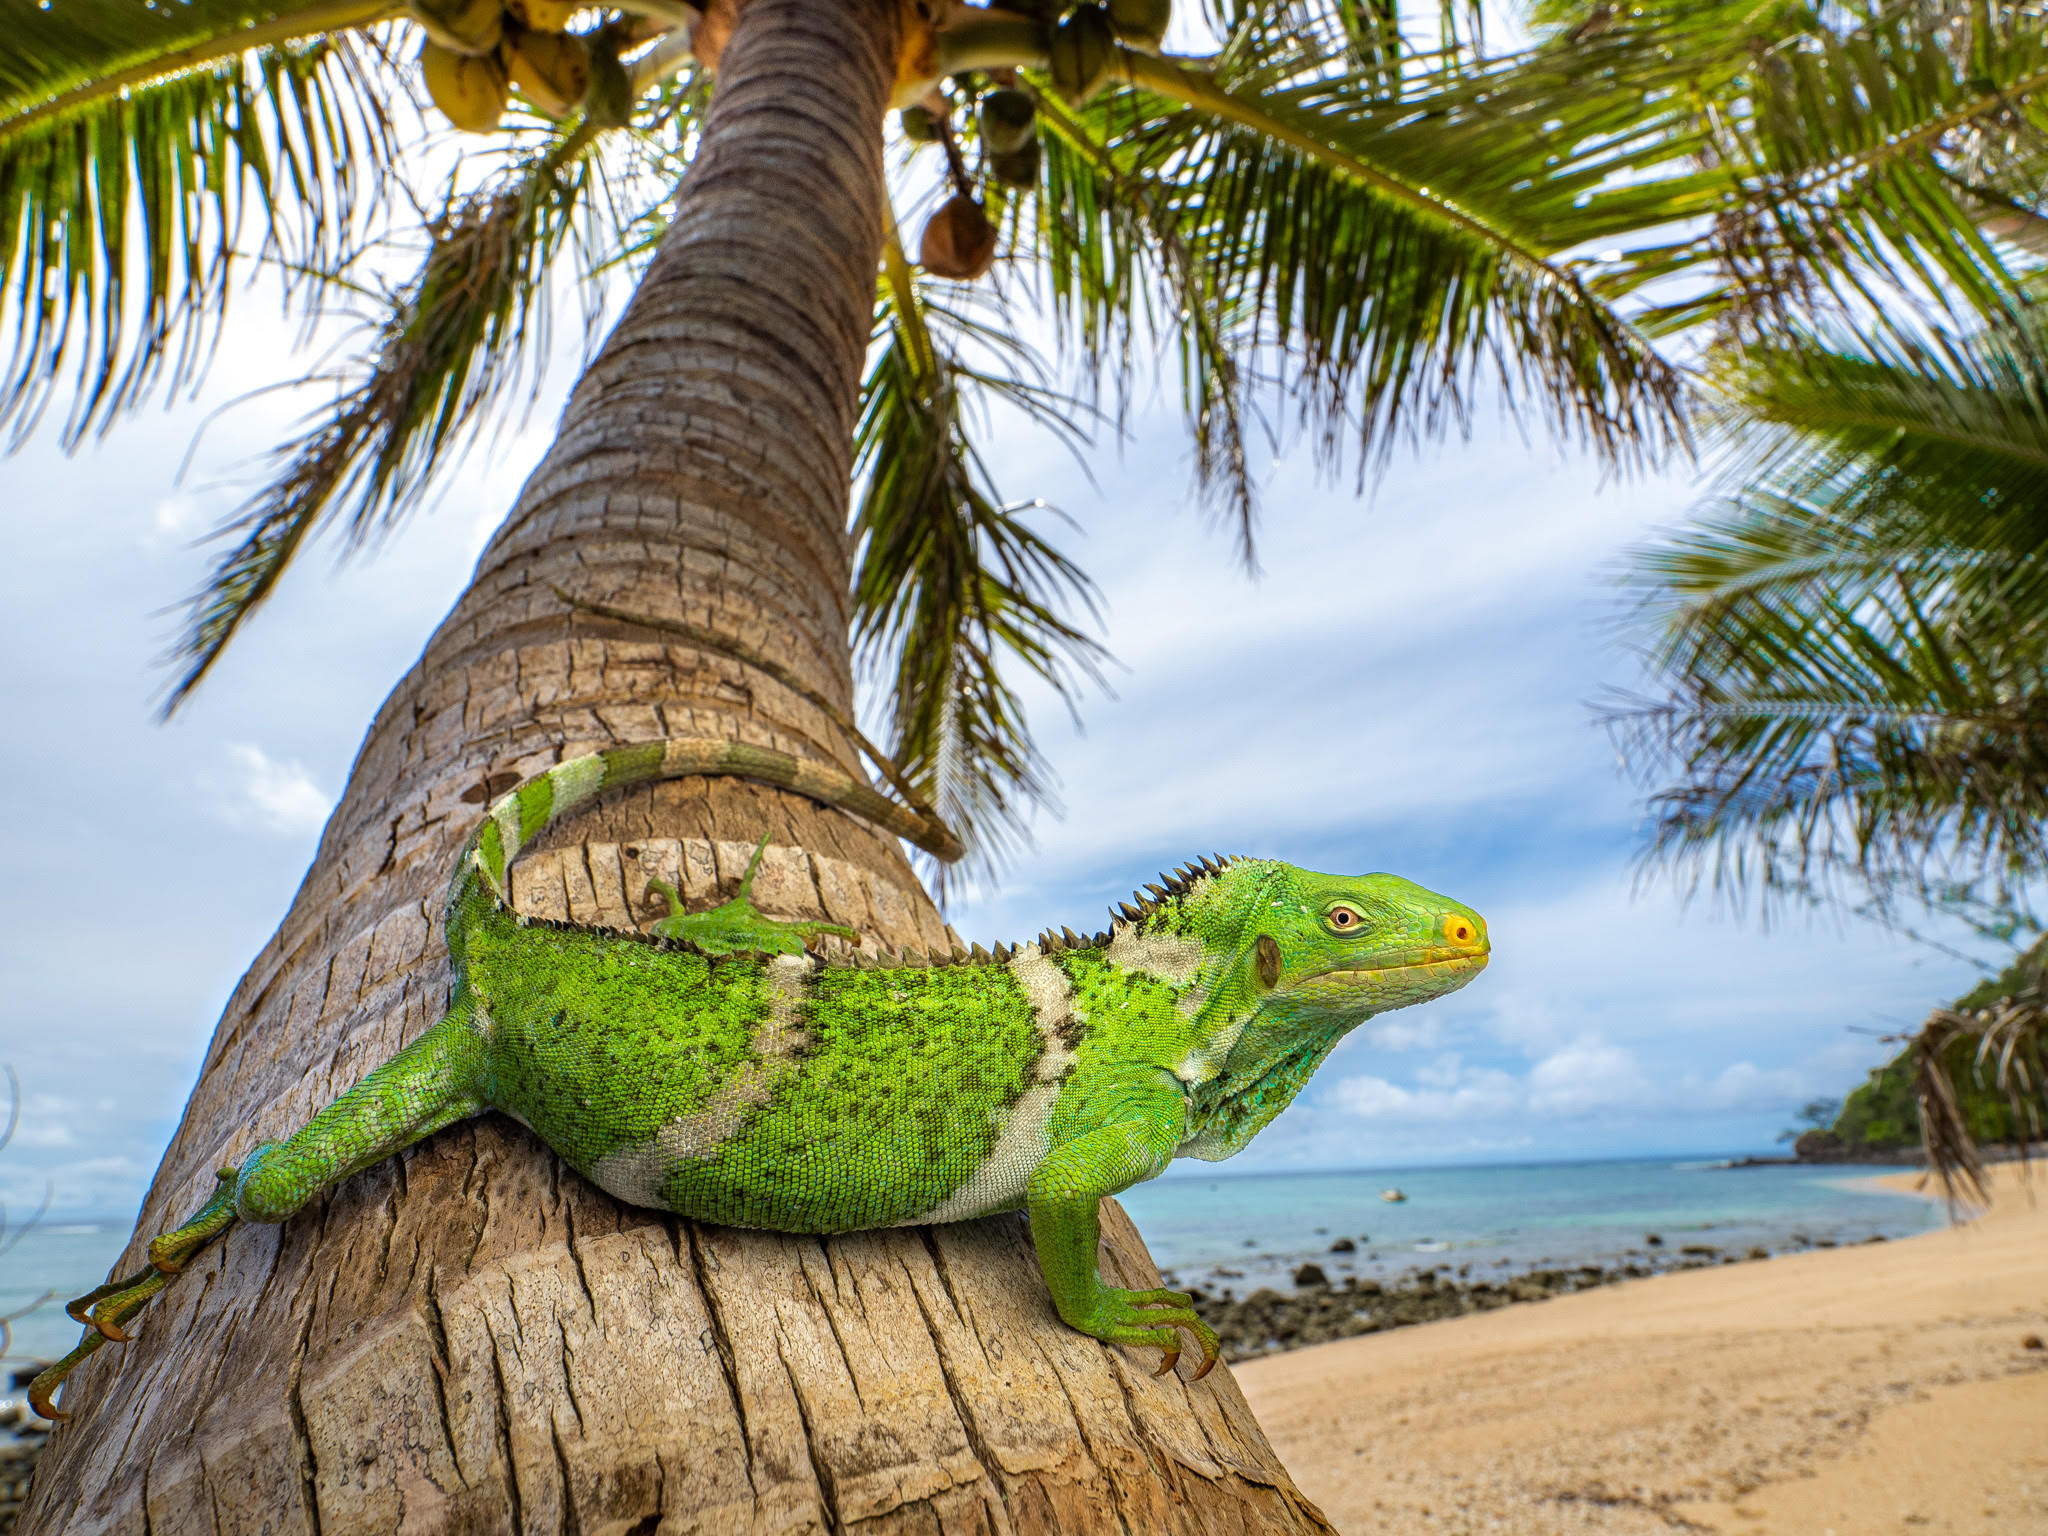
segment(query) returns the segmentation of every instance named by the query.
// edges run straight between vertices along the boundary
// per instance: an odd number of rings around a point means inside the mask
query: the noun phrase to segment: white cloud
[[[1747,1059],[1731,1064],[1710,1078],[1692,1072],[1660,1079],[1646,1069],[1634,1050],[1588,1033],[1536,1060],[1522,1077],[1496,1068],[1469,1066],[1458,1051],[1446,1051],[1413,1070],[1413,1087],[1363,1073],[1336,1082],[1328,1102],[1349,1115],[1390,1123],[1499,1122],[1518,1119],[1558,1122],[1604,1119],[1620,1123],[1708,1114],[1777,1115],[1813,1096],[1816,1084],[1841,1086],[1834,1076],[1821,1076],[1796,1068],[1762,1068]]]
[[[333,801],[317,787],[307,769],[295,760],[277,761],[252,743],[226,742],[225,751],[236,772],[232,783],[217,785],[218,809],[223,818],[236,825],[251,825],[279,833],[296,834],[319,829],[332,809]]]
[[[1530,1055],[1559,1044],[1565,1039],[1565,1029],[1546,999],[1524,993],[1509,992],[1496,1001],[1489,1032],[1497,1039]]]
[[[1812,1097],[1807,1074],[1794,1069],[1762,1069],[1746,1059],[1727,1066],[1714,1078],[1703,1083],[1696,1078],[1688,1078],[1681,1088],[1681,1095],[1706,1109],[1766,1112],[1788,1109]],[[1854,1080],[1846,1075],[1830,1079],[1837,1093],[1845,1092]]]
[[[15,1147],[46,1149],[67,1147],[75,1144],[69,1121],[79,1108],[75,1102],[63,1096],[44,1092],[26,1094],[20,1108],[20,1116],[9,1144]]]
[[[173,494],[156,501],[151,521],[155,535],[163,540],[184,543],[205,534],[218,520],[219,512],[201,499],[187,494]]]
[[[1362,1028],[1362,1037],[1378,1048],[1387,1051],[1406,1051],[1436,1048],[1440,1044],[1442,1033],[1442,1015],[1408,1010],[1398,1014],[1371,1021]]]
[[[1538,1062],[1528,1075],[1529,1107],[1534,1114],[1557,1118],[1574,1118],[1612,1111],[1641,1111],[1656,1093],[1632,1052],[1587,1035]]]
[[[1494,1119],[1521,1111],[1525,1099],[1522,1085],[1511,1075],[1491,1068],[1461,1073],[1454,1086],[1428,1086],[1410,1090],[1368,1074],[1341,1079],[1332,1095],[1339,1106],[1353,1114],[1375,1120],[1413,1122]]]
[[[1458,1052],[1446,1052],[1415,1070],[1413,1089],[1374,1075],[1349,1076],[1337,1084],[1331,1097],[1341,1109],[1366,1118],[1399,1121],[1499,1120],[1524,1116],[1550,1120],[1572,1120],[1601,1115],[1631,1118],[1669,1103],[1674,1097],[1654,1084],[1631,1051],[1588,1034],[1536,1062],[1523,1078],[1497,1068],[1467,1066]]]
[[[1417,1068],[1414,1075],[1417,1081],[1427,1087],[1448,1089],[1456,1086],[1460,1080],[1462,1056],[1456,1052],[1444,1052],[1429,1065]]]

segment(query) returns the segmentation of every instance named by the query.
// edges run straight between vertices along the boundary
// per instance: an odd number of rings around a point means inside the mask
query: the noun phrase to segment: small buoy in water
[[[1390,1203],[1400,1203],[1406,1201],[1407,1197],[1399,1188],[1389,1188],[1381,1191],[1379,1197],[1382,1201]]]

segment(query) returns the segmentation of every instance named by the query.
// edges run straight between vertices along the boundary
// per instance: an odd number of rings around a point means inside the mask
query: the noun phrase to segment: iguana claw
[[[66,1313],[89,1330],[70,1353],[35,1377],[27,1391],[31,1408],[40,1416],[62,1423],[73,1416],[54,1405],[54,1394],[77,1364],[108,1342],[127,1343],[133,1337],[124,1327],[152,1298],[169,1285],[194,1254],[237,1221],[235,1194],[238,1169],[218,1169],[216,1192],[203,1207],[179,1227],[154,1239],[149,1246],[150,1266],[130,1276],[109,1281],[66,1304]]]
[[[1214,1332],[1194,1311],[1188,1294],[1165,1288],[1130,1292],[1104,1286],[1099,1315],[1090,1322],[1075,1325],[1107,1342],[1162,1349],[1162,1359],[1154,1375],[1162,1377],[1175,1370],[1182,1354],[1181,1331],[1191,1335],[1199,1345],[1202,1363],[1191,1379],[1198,1380],[1209,1373],[1219,1357],[1220,1345]]]

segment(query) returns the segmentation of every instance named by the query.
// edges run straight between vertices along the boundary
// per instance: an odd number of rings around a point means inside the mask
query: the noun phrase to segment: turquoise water
[[[0,1317],[20,1312],[49,1291],[56,1297],[11,1322],[13,1345],[5,1364],[11,1370],[31,1360],[47,1360],[65,1353],[77,1342],[80,1330],[62,1311],[62,1302],[102,1283],[128,1239],[133,1218],[116,1221],[45,1223],[28,1230],[0,1258]],[[0,1373],[0,1394],[7,1394],[7,1376]]]
[[[1946,1220],[1939,1202],[1869,1188],[1869,1171],[1776,1166],[1748,1167],[1664,1160],[1349,1172],[1161,1178],[1121,1196],[1160,1266],[1182,1282],[1246,1289],[1281,1277],[1311,1258],[1339,1280],[1346,1274],[1377,1277],[1444,1265],[1511,1274],[1532,1268],[1621,1261],[1635,1255],[1676,1258],[1684,1245],[1706,1245],[1743,1255],[1754,1246],[1778,1252],[1826,1242],[1841,1245],[1917,1234]],[[1355,1241],[1355,1256],[1328,1252],[1339,1236]],[[1396,1205],[1379,1197],[1388,1188],[1409,1197]]]
[[[1682,1246],[1704,1244],[1741,1254],[1758,1245],[1776,1252],[1820,1242],[1853,1244],[1874,1236],[1903,1237],[1935,1227],[1945,1219],[1939,1202],[1870,1190],[1863,1174],[1799,1167],[1730,1168],[1716,1163],[1653,1161],[1325,1173],[1176,1175],[1136,1188],[1122,1197],[1162,1268],[1187,1282],[1246,1290],[1264,1282],[1286,1286],[1292,1269],[1312,1258],[1333,1275],[1380,1276],[1439,1265],[1509,1273],[1551,1265],[1607,1263],[1650,1251],[1674,1258]],[[39,1226],[0,1258],[0,1316],[22,1308],[47,1289],[66,1299],[99,1284],[128,1238],[130,1221]],[[14,1322],[14,1355],[50,1359],[71,1347],[78,1332],[54,1302]],[[1329,1246],[1342,1235],[1358,1244],[1354,1256],[1330,1255]],[[1393,1205],[1378,1198],[1386,1188],[1399,1188],[1409,1199]],[[1650,1232],[1666,1239],[1656,1251],[1643,1243]]]

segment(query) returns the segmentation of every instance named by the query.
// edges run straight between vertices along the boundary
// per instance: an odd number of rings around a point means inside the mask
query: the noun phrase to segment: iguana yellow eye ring
[[[1336,905],[1325,914],[1325,924],[1332,932],[1342,934],[1355,934],[1363,931],[1365,927],[1364,918],[1356,909],[1345,905]]]
[[[1464,944],[1472,942],[1476,936],[1476,931],[1472,923],[1466,918],[1454,914],[1446,917],[1444,921],[1444,935],[1451,943]]]

